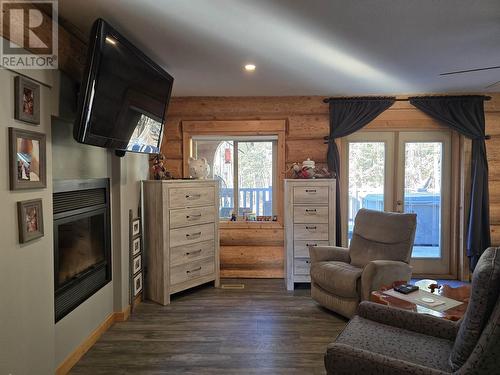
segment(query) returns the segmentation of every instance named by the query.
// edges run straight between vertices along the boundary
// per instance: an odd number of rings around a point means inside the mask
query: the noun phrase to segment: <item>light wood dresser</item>
[[[219,218],[218,209],[219,185],[217,181],[209,180],[175,180],[157,181],[149,180],[143,182],[144,234],[147,267],[146,276],[146,298],[163,305],[170,304],[170,295],[207,282],[214,281],[217,288],[219,284],[219,233],[218,228]]]
[[[294,290],[294,283],[310,282],[310,269],[309,246],[316,246],[335,245],[335,179],[312,179],[308,180],[292,179],[285,179],[285,247],[286,253],[285,260],[286,290]]]

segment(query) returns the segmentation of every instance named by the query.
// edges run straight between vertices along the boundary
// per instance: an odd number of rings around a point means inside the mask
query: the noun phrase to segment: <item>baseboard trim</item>
[[[130,314],[131,308],[129,304],[123,311],[114,313],[114,321],[117,322],[122,322],[128,320],[129,316],[130,318]]]
[[[70,354],[66,358],[57,368],[55,372],[56,375],[66,375],[73,367],[98,340],[102,335],[105,332],[116,322],[122,322],[127,320],[130,316],[130,304],[122,311],[112,313]]]

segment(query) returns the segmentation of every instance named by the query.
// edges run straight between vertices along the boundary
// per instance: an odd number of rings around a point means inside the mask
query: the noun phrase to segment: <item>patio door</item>
[[[344,217],[343,244],[348,245],[351,239],[355,215],[360,208],[398,212],[413,212],[417,214],[417,228],[411,262],[414,274],[439,275],[449,274],[450,252],[451,138],[449,132],[430,131],[432,132],[359,132],[345,138],[343,146],[343,175],[347,177],[342,182],[343,195],[342,210]]]
[[[397,174],[396,183],[397,189],[396,194],[395,211],[402,212],[412,212],[417,214],[417,227],[411,262],[414,274],[449,274],[450,256],[450,238],[451,154],[451,136],[449,132],[401,132],[398,137]]]

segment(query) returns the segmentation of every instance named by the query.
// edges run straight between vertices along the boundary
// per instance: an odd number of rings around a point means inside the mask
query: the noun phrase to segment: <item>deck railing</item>
[[[239,196],[239,216],[243,215],[243,211],[247,209],[259,216],[272,216],[272,187],[267,188],[240,188],[238,192]],[[229,217],[234,207],[234,188],[220,188],[220,217]]]

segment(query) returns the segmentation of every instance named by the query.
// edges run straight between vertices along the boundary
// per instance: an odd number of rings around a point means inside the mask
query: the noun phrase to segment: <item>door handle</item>
[[[403,202],[401,200],[397,200],[396,203],[396,212],[401,213],[403,212]]]

